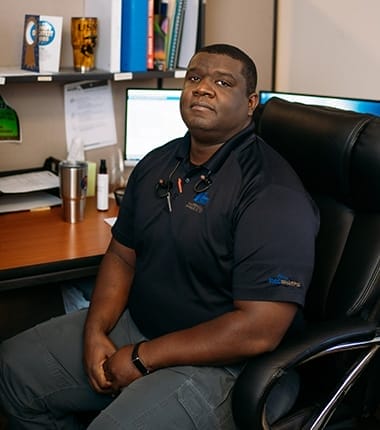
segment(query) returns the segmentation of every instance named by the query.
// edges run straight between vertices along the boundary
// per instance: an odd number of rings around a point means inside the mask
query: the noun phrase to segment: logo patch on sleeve
[[[301,288],[301,282],[294,280],[292,280],[285,276],[281,274],[280,274],[275,277],[270,277],[268,280],[269,283],[273,285],[281,285],[291,287]]]

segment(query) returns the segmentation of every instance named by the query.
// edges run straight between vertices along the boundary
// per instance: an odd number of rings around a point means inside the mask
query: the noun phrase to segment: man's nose
[[[202,79],[198,84],[194,90],[194,94],[203,95],[213,95],[214,92],[210,81],[206,79]]]

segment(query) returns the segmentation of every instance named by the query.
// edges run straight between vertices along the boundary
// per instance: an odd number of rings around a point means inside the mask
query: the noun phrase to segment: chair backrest
[[[305,318],[311,320],[326,320],[359,315],[366,319],[380,320],[380,118],[331,108],[294,103],[272,97],[265,105],[259,107],[255,118],[258,134],[288,160],[300,177],[309,192],[319,207],[321,216],[321,226],[316,245],[316,257],[314,274],[308,293],[305,309]]]

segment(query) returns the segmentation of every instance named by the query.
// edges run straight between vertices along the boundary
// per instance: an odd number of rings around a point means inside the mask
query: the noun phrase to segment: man
[[[74,413],[81,410],[101,411],[88,429],[234,429],[229,394],[247,358],[276,348],[303,304],[313,267],[315,237],[318,229],[318,214],[296,175],[282,158],[254,134],[252,116],[257,104],[255,65],[249,57],[236,47],[221,44],[201,48],[191,60],[186,74],[181,101],[181,113],[190,133],[148,154],[132,172],[113,232],[113,238],[101,263],[89,311],[71,314],[38,326],[4,343],[0,352],[1,362],[0,395],[16,429],[78,428]]]

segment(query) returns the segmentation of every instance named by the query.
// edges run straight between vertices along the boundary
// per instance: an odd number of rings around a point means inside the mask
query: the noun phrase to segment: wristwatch
[[[140,371],[143,376],[145,376],[151,373],[151,369],[150,371],[144,364],[138,354],[138,350],[141,344],[147,341],[144,340],[137,343],[134,346],[131,357],[132,361],[136,368]]]

